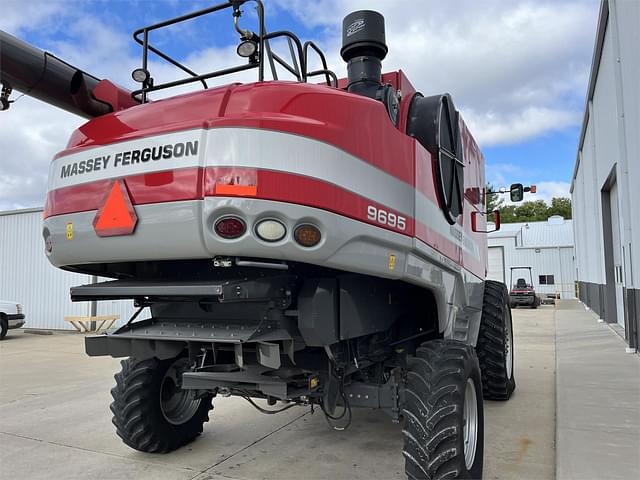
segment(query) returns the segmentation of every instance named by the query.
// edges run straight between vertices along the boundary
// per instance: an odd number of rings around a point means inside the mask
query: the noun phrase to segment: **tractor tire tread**
[[[505,322],[510,320],[510,313],[508,316],[509,302],[509,294],[505,285],[499,282],[487,280],[485,286],[482,316],[476,349],[481,369],[484,399],[493,400],[508,400],[515,389],[515,382],[512,369],[511,378],[507,378],[507,356],[505,348],[507,326]]]
[[[177,449],[191,442],[203,432],[203,424],[208,420],[208,413],[212,408],[211,396],[203,397],[201,404],[191,419],[178,426],[172,425],[164,419],[160,410],[159,393],[160,383],[164,374],[163,362],[155,358],[140,360],[130,358],[121,362],[122,370],[114,376],[116,384],[111,390],[113,401],[109,407],[113,415],[112,421],[117,434],[127,445],[136,450],[149,453],[167,453]]]
[[[465,469],[464,452],[459,449],[460,437],[463,433],[460,422],[466,379],[465,373],[471,361],[475,372],[480,371],[474,348],[454,340],[433,340],[425,343],[416,350],[416,355],[409,358],[406,378],[405,401],[402,413],[405,421],[402,433],[404,440],[405,473],[409,479],[420,479],[441,480],[458,477]]]
[[[7,317],[3,314],[0,314],[0,340],[4,340],[7,334],[8,330],[8,321]]]

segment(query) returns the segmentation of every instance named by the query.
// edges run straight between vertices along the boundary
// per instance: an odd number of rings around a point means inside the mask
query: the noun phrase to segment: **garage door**
[[[487,279],[498,281],[504,283],[504,258],[503,247],[488,247],[488,268]]]

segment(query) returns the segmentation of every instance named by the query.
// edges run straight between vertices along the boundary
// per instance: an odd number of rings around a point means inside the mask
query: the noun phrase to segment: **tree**
[[[528,201],[523,203],[515,208],[515,212],[519,222],[530,221],[543,221],[548,218],[547,213],[548,207],[544,200],[537,200],[533,201]]]
[[[513,205],[506,205],[500,209],[500,217],[502,223],[513,223],[518,221],[515,210],[517,206]]]
[[[492,212],[495,210],[500,210],[504,207],[504,202],[502,198],[500,193],[496,193],[492,194],[486,194],[486,212]],[[492,184],[487,184],[486,188],[486,192],[493,192],[494,188]]]
[[[569,198],[561,197],[554,197],[551,202],[551,206],[549,208],[547,212],[549,216],[555,215],[559,215],[567,219],[572,219],[572,212],[571,201]]]
[[[506,223],[545,221],[552,215],[560,215],[566,219],[571,219],[571,203],[570,199],[561,197],[552,198],[552,205],[548,206],[543,200],[529,201],[519,204],[505,205],[501,207],[501,222]]]
[[[499,210],[502,223],[545,221],[552,215],[559,215],[567,219],[572,219],[571,199],[564,197],[553,197],[550,206],[543,200],[528,201],[518,204],[506,204],[502,193],[486,194],[486,211],[490,213],[495,210]],[[492,192],[496,190],[492,184],[486,184],[486,192]]]

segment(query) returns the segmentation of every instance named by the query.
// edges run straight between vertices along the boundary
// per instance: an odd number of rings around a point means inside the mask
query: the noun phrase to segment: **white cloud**
[[[491,163],[486,165],[486,175],[487,181],[496,190],[502,188],[508,189],[511,183],[515,181],[521,182],[526,186],[536,184],[536,194],[525,193],[525,201],[543,200],[550,205],[552,198],[557,197],[571,198],[570,191],[570,183],[565,181],[558,181],[545,179],[546,175],[542,172],[536,170],[527,165],[512,163]],[[501,195],[506,204],[511,204],[508,193]]]
[[[412,2],[407,0],[358,0],[347,2],[336,0],[319,0],[315,2],[281,0],[279,4],[300,17],[308,26],[325,28],[324,37],[320,41],[327,52],[337,52],[341,39],[339,20],[347,13],[362,8],[376,10],[385,15],[387,43],[390,51],[383,63],[383,70],[403,69],[416,87],[425,94],[449,92],[467,120],[473,124],[473,134],[482,145],[510,144],[579,123],[590,65],[599,1],[510,1],[498,0],[437,2],[433,1]],[[343,62],[334,53],[332,65],[344,72]]]
[[[63,13],[69,8],[66,3],[59,1],[37,0],[26,1],[22,0],[3,0],[2,5],[2,12],[0,20],[0,29],[17,36],[22,30],[30,30],[37,26],[41,27],[45,24],[51,24],[59,14]]]
[[[555,197],[561,197],[572,198],[569,192],[570,186],[570,182],[554,181],[543,181],[536,184],[537,192],[534,194],[525,194],[525,200],[529,201],[544,200],[549,206],[551,203],[551,199]]]
[[[543,200],[547,205],[551,205],[552,199],[558,197],[571,198],[571,194],[569,193],[570,183],[561,181],[542,181],[535,183],[536,187],[536,193],[532,193],[526,192],[523,201],[530,201]],[[496,182],[492,184],[496,190],[502,187],[507,189],[505,193],[499,194],[505,205],[519,205],[522,203],[515,203],[510,201],[508,190],[510,182]],[[531,184],[525,184],[525,186],[529,186]]]
[[[0,157],[0,210],[40,206],[44,204],[49,163],[54,153],[64,148],[71,132],[84,122],[82,118],[47,105],[24,95],[7,112],[0,112],[2,123],[0,130],[1,159]]]
[[[515,112],[501,112],[491,110],[479,113],[472,109],[465,109],[463,114],[466,122],[470,129],[480,139],[482,146],[514,144],[554,130],[560,130],[580,123],[582,114],[577,111],[566,109],[556,109],[544,107],[530,106]]]
[[[485,167],[485,175],[487,182],[493,186],[495,190],[502,187],[508,187],[513,179],[516,178],[521,179],[525,173],[524,169],[520,165],[508,163],[488,163]]]
[[[324,49],[331,67],[341,76],[346,74],[345,63],[339,58],[341,19],[349,11],[365,7],[380,11],[386,16],[388,53],[383,70],[403,69],[417,88],[427,95],[449,90],[481,145],[509,144],[577,124],[581,115],[595,27],[598,0],[548,1],[503,1],[497,0],[441,2],[437,1],[331,0],[269,0],[267,10],[287,9],[309,26],[317,28],[315,41]],[[27,3],[5,0],[0,28],[16,34],[37,29],[41,38],[54,34],[65,28],[65,40],[49,43],[50,49],[60,57],[102,78],[108,78],[128,88],[136,88],[130,77],[131,70],[139,65],[139,54],[131,54],[129,32],[119,31],[102,19],[68,7],[68,3],[60,1]],[[41,205],[45,191],[45,181],[51,156],[64,147],[71,131],[83,120],[25,97],[1,115],[0,209]],[[235,46],[195,51],[184,61],[197,72],[236,63]],[[155,60],[150,66],[157,82],[178,78],[181,74],[172,67]],[[211,81],[211,85],[256,79],[254,70],[236,76],[232,81],[227,77]],[[488,178],[497,181],[515,176],[504,171],[502,177],[489,176],[492,166],[488,165]],[[161,94],[156,97],[199,88],[194,85]],[[564,182],[540,182],[550,188],[564,188]],[[270,28],[279,27],[271,20]],[[81,15],[82,22],[74,21]]]
[[[46,184],[50,161],[57,152],[65,148],[72,131],[84,123],[84,119],[14,91],[11,98],[18,99],[7,112],[0,112],[3,123],[0,129],[0,211],[44,205],[46,193]],[[66,32],[72,39],[53,43],[53,47],[48,50],[72,64],[100,78],[107,78],[129,89],[139,88],[130,78],[130,72],[140,64],[140,59],[128,54],[129,36],[111,29],[96,17],[84,16],[82,22],[73,24]],[[220,49],[212,48],[194,52],[185,59],[185,63],[197,71],[209,71],[215,68],[238,64],[235,46]],[[159,83],[185,77],[181,72],[167,63],[152,60],[150,68]],[[255,81],[257,73],[253,70],[231,77],[210,80],[210,86],[234,81]],[[156,99],[201,89],[200,83],[159,92],[152,96]]]

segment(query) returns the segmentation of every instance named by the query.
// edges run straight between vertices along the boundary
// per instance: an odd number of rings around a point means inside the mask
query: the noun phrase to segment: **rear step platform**
[[[221,296],[223,292],[223,287],[220,282],[214,283],[210,281],[177,281],[173,282],[165,280],[159,281],[119,280],[103,282],[78,286],[71,288],[71,300],[75,302],[91,300],[108,300],[129,299],[141,297],[204,297]]]
[[[113,300],[130,299],[153,300],[189,299],[193,301],[215,298],[221,302],[234,302],[268,300],[281,298],[288,295],[294,285],[295,276],[288,274],[280,274],[253,279],[240,278],[199,280],[171,279],[154,280],[136,279],[122,279],[71,287],[71,300],[74,302],[100,300]]]

